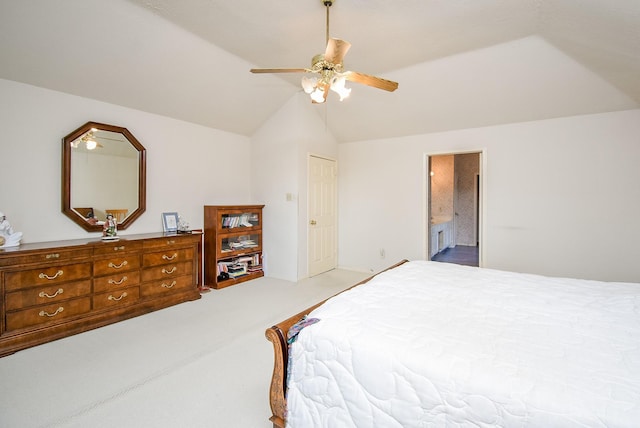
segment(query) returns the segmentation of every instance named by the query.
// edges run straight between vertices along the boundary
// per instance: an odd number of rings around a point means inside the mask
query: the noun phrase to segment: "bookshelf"
[[[262,210],[265,205],[237,205],[215,206],[204,205],[204,270],[205,284],[210,287],[218,289],[230,286],[263,276],[262,259]]]

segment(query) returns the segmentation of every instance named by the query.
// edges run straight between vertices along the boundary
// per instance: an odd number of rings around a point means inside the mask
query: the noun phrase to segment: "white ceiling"
[[[399,81],[399,89],[392,93],[352,83],[352,96],[341,104],[333,93],[326,104],[313,106],[339,141],[354,141],[636,108],[640,107],[640,0],[335,0],[330,16],[330,35],[352,43],[344,68]],[[319,0],[13,0],[0,0],[0,77],[172,117],[248,136],[300,90],[299,75],[253,75],[248,70],[253,67],[308,67],[312,56],[325,50],[325,8]]]

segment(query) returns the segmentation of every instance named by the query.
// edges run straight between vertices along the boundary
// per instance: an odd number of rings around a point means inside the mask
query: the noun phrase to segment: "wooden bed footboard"
[[[267,339],[273,344],[274,352],[274,365],[270,388],[269,398],[272,415],[269,420],[273,423],[274,428],[285,428],[286,403],[286,398],[285,396],[287,388],[286,382],[287,378],[288,360],[288,352],[287,335],[290,328],[313,310],[323,304],[327,299],[326,299],[286,319],[267,329],[265,333]],[[351,288],[363,284],[371,280],[376,274],[348,288]],[[383,272],[401,265],[409,260],[404,260],[384,270]]]

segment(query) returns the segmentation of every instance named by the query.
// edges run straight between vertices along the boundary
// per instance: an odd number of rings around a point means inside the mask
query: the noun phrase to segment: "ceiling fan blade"
[[[342,73],[346,80],[370,86],[392,92],[398,88],[398,83],[393,81],[374,76],[363,74],[358,72],[349,71]]]
[[[348,51],[351,46],[349,42],[338,39],[330,38],[328,41],[325,53],[325,60],[333,64],[341,64],[345,55]]]
[[[290,73],[307,72],[311,72],[312,70],[304,68],[263,68],[265,69],[260,68],[258,69],[250,69],[251,74],[252,73]]]

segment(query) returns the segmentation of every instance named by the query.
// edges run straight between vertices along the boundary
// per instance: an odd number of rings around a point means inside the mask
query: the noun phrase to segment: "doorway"
[[[427,155],[425,176],[427,193],[426,214],[427,233],[425,238],[426,260],[441,261],[476,266],[482,266],[482,208],[483,203],[482,180],[483,152],[453,152],[449,153]]]
[[[308,214],[309,222],[307,226],[308,230],[308,275],[313,276],[334,269],[337,265],[337,161],[330,159],[309,155],[308,198]]]

